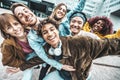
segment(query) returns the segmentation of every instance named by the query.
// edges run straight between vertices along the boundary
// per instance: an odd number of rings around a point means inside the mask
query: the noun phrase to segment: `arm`
[[[75,55],[79,56],[77,55],[84,57],[86,57],[86,59],[89,58],[91,59],[92,57],[92,60],[97,58],[109,55],[119,55],[120,53],[120,39],[105,39],[101,40],[100,38],[100,40],[96,39],[93,39],[89,37],[73,37],[75,38],[71,38],[71,40],[69,40],[70,45],[69,43],[70,49],[71,50],[73,50],[74,47],[75,51],[73,52],[79,53]],[[81,59],[83,59],[82,57]]]
[[[29,60],[25,62],[19,66],[20,70],[24,71],[25,70],[34,66],[44,63],[44,61],[42,60],[37,56],[38,57],[34,57]]]
[[[106,34],[105,38],[120,38],[120,28],[116,33],[107,35]]]
[[[25,59],[25,55],[22,55],[23,54],[24,54],[21,50],[17,49],[14,47],[10,45],[6,45],[2,44],[1,46],[2,60],[3,65],[5,65],[13,67],[17,67],[18,68],[19,67],[22,71],[26,69],[30,68],[36,65],[43,63],[43,62],[39,57],[35,57],[27,61]],[[21,53],[21,57],[20,56]]]
[[[2,44],[1,46],[2,60],[3,65],[5,65],[13,67],[20,67],[18,66],[24,63],[24,61],[19,58],[21,57],[16,57],[18,56],[14,54],[16,53],[15,50],[12,49],[16,49],[10,45],[6,45]]]
[[[47,55],[44,50],[43,46],[42,46],[41,38],[37,36],[37,34],[34,34],[32,33],[30,34],[30,33],[28,34],[28,40],[30,45],[32,49],[33,48],[33,50],[35,51],[37,55],[41,58],[41,59],[50,65],[58,69],[59,70],[62,68],[63,65],[60,63],[52,59],[50,59],[47,57]],[[36,35],[34,36],[34,35]],[[36,37],[35,37],[36,36]],[[33,38],[34,37],[34,38]],[[39,41],[39,42],[38,42]]]
[[[83,10],[85,3],[86,0],[80,0],[78,4],[76,4],[78,5],[74,7],[72,11],[71,9],[67,14],[68,15],[66,15],[68,19],[72,13],[76,11],[80,11],[79,12]]]
[[[78,11],[82,11],[84,7],[85,3],[85,0],[80,0],[80,1],[76,7],[72,10],[67,13],[65,19],[63,20],[59,26],[59,31],[61,36],[65,36],[70,35],[70,31],[69,20],[70,15],[71,16],[73,12]]]
[[[92,37],[90,38],[97,39],[101,39],[95,34],[90,32],[82,31],[81,29],[81,34],[78,34],[78,35]]]

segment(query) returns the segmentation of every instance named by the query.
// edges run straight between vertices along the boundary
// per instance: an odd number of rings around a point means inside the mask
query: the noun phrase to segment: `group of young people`
[[[13,3],[11,7],[11,12],[12,10],[13,14],[7,13],[0,14],[0,27],[1,35],[3,36],[4,40],[2,44],[1,43],[2,62],[4,66],[8,66],[7,71],[11,73],[15,73],[21,70],[24,72],[22,80],[31,80],[32,76],[33,70],[37,65],[42,64],[42,68],[40,74],[39,80],[91,80],[91,76],[89,75],[92,75],[89,71],[92,61],[93,60],[100,57],[110,55],[119,55],[120,53],[120,47],[119,31],[113,34],[113,29],[112,31],[113,26],[111,21],[106,17],[95,17],[88,20],[87,19],[85,15],[82,11],[84,7],[85,3],[85,0],[80,0],[77,6],[72,10],[68,12],[67,11],[67,6],[63,3],[61,3],[55,7],[53,11],[50,16],[49,16],[43,20],[39,20],[39,19],[26,5],[19,3]],[[112,38],[113,39],[108,39],[108,38]]]

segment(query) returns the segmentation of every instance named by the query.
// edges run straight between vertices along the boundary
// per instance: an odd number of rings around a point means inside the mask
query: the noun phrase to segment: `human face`
[[[13,19],[12,20],[11,18],[10,23],[9,25],[5,25],[5,27],[4,31],[8,34],[19,39],[20,37],[21,39],[24,35],[24,29],[21,24],[17,21]]]
[[[82,18],[80,17],[73,17],[70,22],[70,29],[72,34],[75,35],[79,33],[83,26],[84,22]]]
[[[23,25],[30,26],[32,26],[36,24],[37,20],[37,18],[32,11],[27,8],[22,6],[17,6],[19,7],[16,7],[14,11],[15,15]]]
[[[42,35],[45,41],[53,47],[56,48],[57,47],[60,40],[59,36],[59,32],[58,31],[54,25],[50,23],[46,24],[42,27]]]
[[[65,15],[67,10],[66,7],[67,6],[61,5],[56,11],[55,15],[57,19],[62,19]]]
[[[93,26],[92,30],[94,31],[92,32],[98,32],[102,30],[105,24],[105,21],[101,20],[98,20]]]

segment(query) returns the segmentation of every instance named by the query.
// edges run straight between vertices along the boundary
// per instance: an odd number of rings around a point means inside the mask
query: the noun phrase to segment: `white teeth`
[[[50,37],[47,39],[51,41],[55,39],[55,37],[53,36],[51,37]]]
[[[96,30],[99,28],[95,27]]]

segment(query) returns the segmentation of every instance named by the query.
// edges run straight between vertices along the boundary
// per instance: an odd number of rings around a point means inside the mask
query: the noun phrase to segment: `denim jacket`
[[[71,31],[70,33],[69,19],[70,15],[71,16],[73,12],[78,11],[82,11],[84,7],[85,3],[85,0],[80,0],[80,1],[76,7],[72,10],[66,14],[65,19],[63,19],[63,20],[59,26],[59,32],[60,36],[65,36],[70,35]]]
[[[40,58],[48,64],[54,67],[59,70],[61,70],[62,66],[62,64],[52,59],[48,58],[46,53],[45,52],[43,47],[46,42],[44,41],[42,37],[38,36],[36,31],[33,29],[31,29],[28,34],[27,39],[28,37],[28,41],[31,47],[36,53]]]

